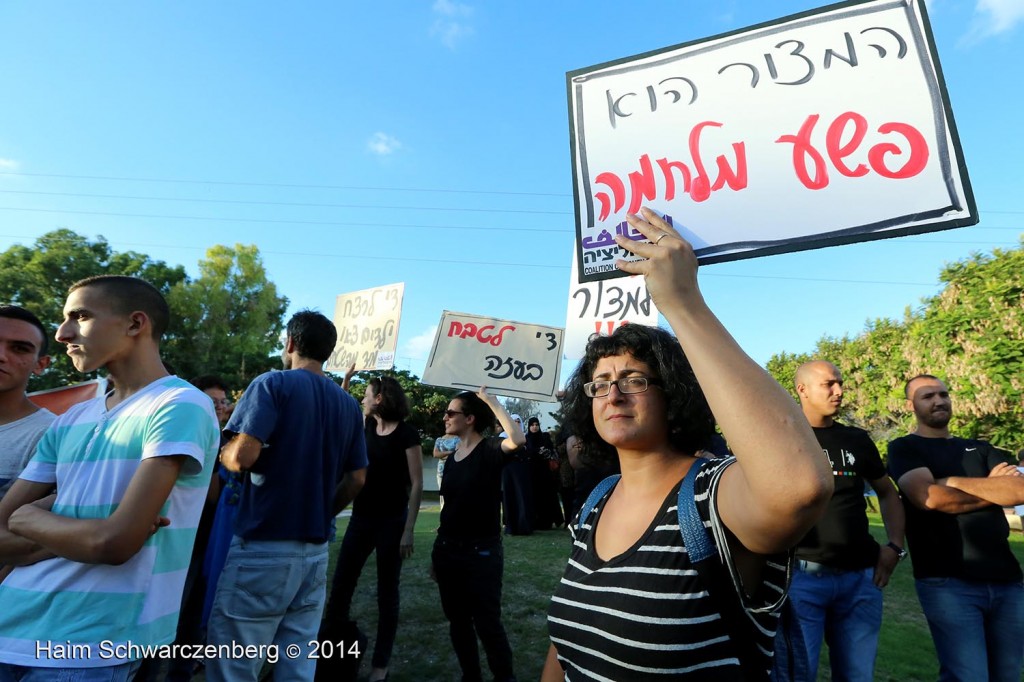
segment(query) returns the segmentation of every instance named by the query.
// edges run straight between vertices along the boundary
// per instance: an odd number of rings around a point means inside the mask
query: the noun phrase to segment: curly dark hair
[[[495,415],[491,409],[479,396],[472,392],[461,392],[452,399],[458,400],[463,412],[468,416],[473,416],[475,419],[473,425],[474,432],[483,433],[489,428],[494,427],[495,421]]]
[[[379,376],[371,378],[367,385],[373,388],[375,395],[380,396],[381,400],[376,409],[376,413],[384,422],[399,422],[405,420],[410,415],[410,410],[407,397],[401,385],[393,376]]]
[[[564,425],[583,443],[581,455],[586,463],[597,466],[612,464],[617,461],[617,450],[599,437],[593,418],[593,399],[584,395],[583,384],[591,381],[598,361],[606,357],[627,354],[649,366],[654,378],[659,379],[665,397],[670,445],[674,450],[690,455],[709,447],[715,428],[715,420],[689,363],[676,338],[665,330],[640,324],[626,324],[618,327],[611,336],[592,336],[587,346],[584,357],[566,384],[563,406],[565,418]]]

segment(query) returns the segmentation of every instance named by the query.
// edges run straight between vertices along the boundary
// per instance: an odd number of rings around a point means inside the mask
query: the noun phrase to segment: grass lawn
[[[530,536],[505,536],[505,574],[503,596],[503,619],[514,655],[517,678],[524,681],[538,679],[548,647],[546,617],[548,602],[563,572],[569,549],[569,533],[564,529],[536,533]],[[439,519],[438,507],[421,510],[416,525],[414,556],[403,565],[401,580],[401,609],[400,622],[390,669],[390,681],[453,681],[460,679],[460,670],[448,637],[448,624],[442,612],[436,585],[429,577],[430,553]],[[352,616],[372,640],[361,671],[364,679],[368,673],[376,624],[375,566],[372,555],[363,572],[353,601]],[[334,560],[346,523],[339,519],[338,542],[332,545],[331,570],[333,576]],[[486,659],[481,648],[481,660],[487,680]]]
[[[503,617],[514,655],[517,678],[524,681],[538,680],[548,646],[546,614],[549,599],[563,571],[569,548],[569,536],[567,530],[554,530],[523,537],[505,537],[505,575],[503,597]],[[436,586],[429,577],[430,551],[438,522],[438,508],[434,507],[421,510],[416,527],[415,554],[402,568],[402,601],[400,623],[390,669],[390,681],[448,681],[459,680],[460,671],[448,638],[447,622],[441,610]],[[904,681],[937,679],[938,666],[931,639],[914,590],[909,558],[895,573],[885,592],[884,613],[875,680]],[[361,671],[364,680],[369,671],[369,661],[376,624],[375,566],[372,556],[363,572],[353,603],[352,615],[372,640]],[[332,544],[330,575],[348,520],[338,520],[338,542]],[[1011,533],[1011,545],[1019,559],[1024,559],[1024,539],[1020,533]],[[873,534],[884,543],[884,532],[879,516],[870,514]],[[827,648],[823,647],[819,679],[828,680]],[[487,679],[486,659],[480,651]]]

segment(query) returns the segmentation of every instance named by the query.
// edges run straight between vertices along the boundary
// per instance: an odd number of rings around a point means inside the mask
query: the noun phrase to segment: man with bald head
[[[839,369],[827,361],[817,360],[799,366],[794,380],[802,409],[832,467],[834,476],[834,494],[822,518],[796,547],[797,563],[790,590],[793,620],[777,636],[776,655],[783,666],[788,657],[806,655],[810,681],[816,679],[822,639],[828,644],[832,680],[872,680],[882,614],[882,591],[903,555],[904,514],[895,488],[888,476],[877,449],[866,430],[838,423],[835,418],[842,406],[843,380]],[[890,542],[881,548],[869,532],[864,494],[866,482],[874,488]],[[803,668],[801,661],[787,665],[793,672]],[[788,651],[786,639],[798,651]]]
[[[906,383],[907,408],[915,413],[916,427],[912,434],[895,439],[888,445],[889,471],[899,485],[907,520],[907,530],[917,593],[932,635],[940,665],[939,680],[1020,680],[1024,650],[1024,591],[1021,568],[1008,544],[1009,528],[1002,507],[1024,503],[1024,479],[1010,462],[1010,454],[980,440],[952,437],[949,428],[953,405],[945,383],[932,375],[920,374]]]

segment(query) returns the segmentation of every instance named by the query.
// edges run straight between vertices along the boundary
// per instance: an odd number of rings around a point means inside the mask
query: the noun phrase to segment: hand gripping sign
[[[623,276],[613,265],[618,258],[635,258],[614,244],[614,235],[643,240],[624,220],[644,204],[662,214],[692,243],[702,264],[941,230],[978,223],[977,212],[944,83],[922,0],[853,0],[725,34],[567,73],[580,282]]]
[[[398,283],[339,295],[336,301],[334,323],[338,333],[338,338],[335,350],[325,365],[325,369],[334,372],[345,373],[354,363],[357,371],[389,369],[393,367],[404,291],[404,283]]]
[[[563,329],[446,311],[442,315],[440,325],[423,374],[423,383],[471,391],[487,386],[489,392],[498,395],[545,401],[553,400],[557,389],[562,352]]]

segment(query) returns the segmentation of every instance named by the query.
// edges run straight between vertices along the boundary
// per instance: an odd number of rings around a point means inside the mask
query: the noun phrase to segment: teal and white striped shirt
[[[174,641],[182,592],[198,524],[219,443],[218,425],[210,398],[184,381],[174,376],[159,379],[108,411],[105,396],[74,406],[52,424],[20,478],[58,485],[53,513],[73,518],[108,518],[117,507],[143,458],[184,455],[188,457],[161,513],[172,522],[149,538],[136,555],[122,565],[85,564],[58,557],[15,569],[0,586],[0,662],[33,667],[93,667],[117,665],[136,656],[114,657],[119,644],[156,645]]]

